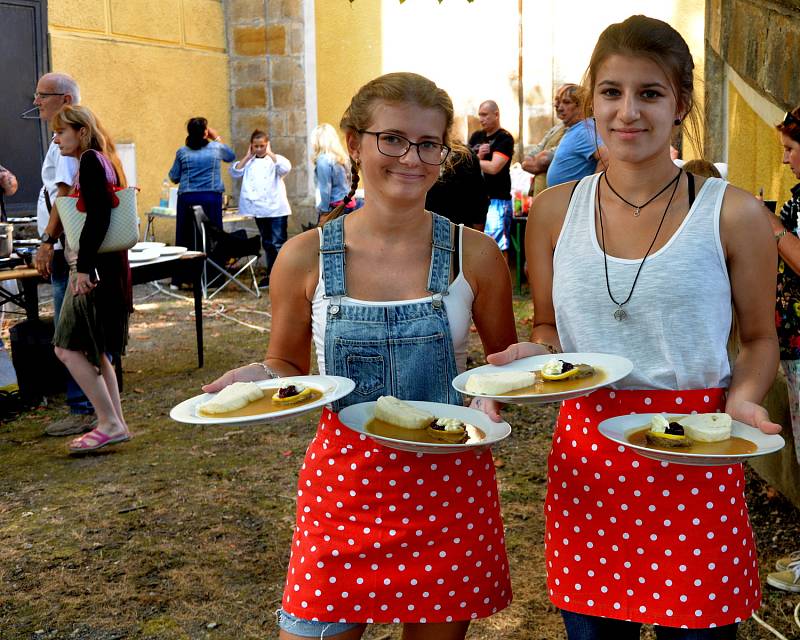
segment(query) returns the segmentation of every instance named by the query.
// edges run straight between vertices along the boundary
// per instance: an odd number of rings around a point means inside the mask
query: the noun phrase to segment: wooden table
[[[206,257],[202,252],[188,252],[178,256],[165,256],[152,261],[141,263],[131,263],[132,280],[134,285],[172,277],[177,277],[184,281],[190,281],[193,285],[198,366],[203,368],[203,337],[202,294],[201,280]],[[21,284],[22,293],[12,294],[0,286],[0,308],[10,301],[24,308],[28,319],[38,319],[38,284],[43,282],[36,270],[31,268],[18,268],[0,272],[0,282],[16,279]]]

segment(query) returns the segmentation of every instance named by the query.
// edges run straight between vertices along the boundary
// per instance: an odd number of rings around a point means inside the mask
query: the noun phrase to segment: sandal
[[[800,560],[800,550],[796,550],[785,556],[778,559],[775,566],[778,571],[786,571],[789,567],[789,565],[799,560]]]
[[[94,451],[109,445],[125,442],[130,440],[130,432],[126,432],[114,436],[110,436],[95,428],[82,436],[72,441],[69,446],[70,453],[80,453]]]

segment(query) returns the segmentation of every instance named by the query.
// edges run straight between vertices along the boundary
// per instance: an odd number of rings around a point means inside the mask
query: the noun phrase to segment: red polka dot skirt
[[[296,524],[283,603],[284,610],[299,618],[329,622],[448,622],[486,617],[510,605],[511,591],[494,467],[490,450],[447,455],[415,454],[385,447],[343,425],[327,408],[322,415],[316,436],[310,444],[299,477]]]
[[[596,426],[604,419],[629,413],[667,412],[673,414],[720,411],[724,403],[724,390],[660,391],[616,391],[604,389],[562,405],[549,458],[549,483],[545,506],[547,579],[551,601],[560,608],[577,613],[676,627],[707,628],[741,622],[761,605],[756,552],[744,496],[744,479],[741,465],[704,467],[673,464],[644,458],[600,435]]]

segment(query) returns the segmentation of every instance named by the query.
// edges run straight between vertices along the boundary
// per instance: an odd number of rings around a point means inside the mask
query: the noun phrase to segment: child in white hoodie
[[[287,238],[287,220],[292,211],[287,196],[283,178],[291,169],[291,162],[285,157],[274,153],[271,149],[269,138],[264,131],[256,130],[251,135],[249,150],[245,157],[231,166],[230,173],[235,178],[242,178],[239,202],[239,211],[241,215],[254,218],[260,233],[265,254],[267,276],[259,282],[259,287],[268,287],[270,274],[278,253]]]

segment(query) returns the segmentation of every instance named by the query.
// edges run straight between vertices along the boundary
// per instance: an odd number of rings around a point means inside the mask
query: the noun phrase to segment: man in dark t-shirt
[[[481,172],[479,159],[475,153],[470,150],[468,154],[456,160],[453,166],[448,168],[428,192],[425,208],[446,217],[456,224],[463,224],[483,232],[489,203],[485,182]]]
[[[514,148],[514,140],[512,135],[500,126],[499,109],[495,101],[487,100],[480,105],[478,115],[482,130],[477,131],[470,137],[469,144],[479,158],[490,201],[486,218],[485,233],[493,237],[504,254],[508,250],[512,212],[510,168],[510,163]]]

